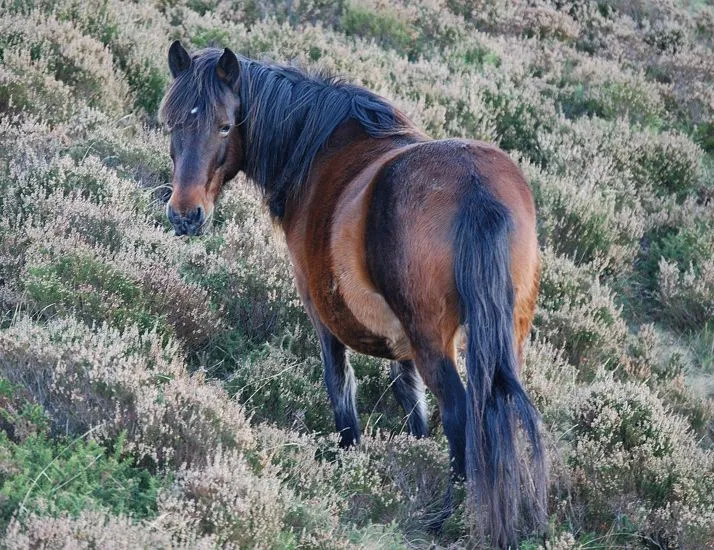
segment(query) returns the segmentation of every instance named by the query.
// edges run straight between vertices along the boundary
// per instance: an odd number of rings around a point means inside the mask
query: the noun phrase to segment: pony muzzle
[[[177,236],[186,235],[193,236],[201,234],[207,218],[206,211],[204,207],[200,205],[180,211],[169,203],[167,206],[167,216],[174,229]]]

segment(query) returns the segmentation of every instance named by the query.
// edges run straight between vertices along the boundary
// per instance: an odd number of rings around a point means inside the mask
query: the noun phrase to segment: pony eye
[[[229,134],[231,127],[231,125],[224,125],[220,127],[219,130],[220,135],[225,137],[226,136]]]

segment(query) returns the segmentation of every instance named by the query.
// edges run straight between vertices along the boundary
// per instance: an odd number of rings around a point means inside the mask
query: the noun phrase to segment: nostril
[[[167,216],[169,220],[172,224],[176,224],[180,222],[180,217],[174,208],[169,204],[167,206]]]
[[[197,206],[192,212],[190,216],[190,219],[193,223],[200,224],[204,221],[204,211],[202,207],[201,206]]]

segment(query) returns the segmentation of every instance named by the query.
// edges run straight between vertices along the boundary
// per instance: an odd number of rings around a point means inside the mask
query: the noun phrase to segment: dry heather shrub
[[[267,296],[268,302],[281,302],[292,307],[300,307],[299,300],[292,277],[292,269],[288,259],[288,253],[282,235],[271,222],[261,198],[253,186],[243,176],[231,185],[221,200],[221,208],[225,209],[220,216],[226,221],[222,233],[224,244],[219,252],[222,259],[230,263],[243,263],[246,270],[260,275],[264,285],[268,288]]]
[[[223,451],[219,448],[206,464],[199,468],[178,470],[173,488],[159,497],[159,521],[163,528],[175,533],[181,538],[189,539],[192,533],[212,536],[222,548],[244,548],[267,549],[279,547],[281,543],[289,543],[281,536],[285,508],[281,496],[281,484],[269,468],[257,476],[241,454]]]
[[[75,434],[90,431],[98,438],[112,440],[126,431],[129,451],[162,465],[175,467],[184,463],[201,465],[218,445],[228,449],[248,449],[252,447],[252,435],[241,407],[216,386],[206,382],[201,375],[188,375],[175,343],[161,340],[155,332],[140,332],[135,326],[120,331],[103,326],[91,329],[74,320],[53,321],[42,327],[24,317],[0,333],[0,374],[7,379],[28,389],[34,400],[48,412],[55,430]]]
[[[684,366],[683,351],[660,332],[654,323],[647,323],[639,326],[637,333],[631,333],[628,338],[628,357],[622,362],[628,376],[635,380],[646,382],[651,380],[652,386],[672,379],[682,374]]]
[[[340,493],[348,495],[348,508],[343,517],[360,524],[369,522],[387,524],[394,521],[406,532],[422,530],[427,523],[440,513],[446,488],[449,482],[448,465],[448,453],[436,439],[416,439],[406,435],[386,436],[377,432],[374,437],[364,436],[359,448],[340,453],[337,483]],[[458,516],[452,521],[458,521]]]
[[[297,295],[290,265],[282,238],[275,229],[258,194],[242,177],[227,188],[218,205],[214,226],[204,246],[211,252],[201,253],[197,252],[183,262],[181,269],[183,278],[206,293],[212,305],[220,311],[224,330],[214,332],[200,360],[206,368],[219,375],[232,372],[236,364],[242,361],[237,355],[244,355],[245,346],[255,349],[269,342],[288,349],[300,357],[317,356],[314,332]]]
[[[527,36],[543,39],[551,37],[560,40],[569,42],[577,39],[580,33],[580,27],[576,21],[569,15],[555,9],[546,2],[540,1],[535,1],[522,10],[522,17],[511,30]],[[523,28],[518,29],[519,25]]]
[[[550,134],[543,132],[538,139],[548,172],[562,176],[577,178],[584,173],[589,173],[596,180],[593,184],[602,189],[617,193],[619,200],[630,206],[637,204],[639,190],[632,183],[632,160],[631,146],[638,132],[621,117],[611,121],[593,117],[582,117],[574,120],[559,118],[559,131]]]
[[[170,194],[171,170],[171,160],[167,152],[169,148],[166,133],[142,124],[133,116],[127,116],[116,122],[105,115],[90,121],[82,121],[72,133],[73,142],[69,152],[76,162],[94,156],[100,159],[104,165],[114,170],[122,179],[134,182],[142,188],[155,190],[157,197],[165,197]]]
[[[1,206],[14,228],[13,241],[22,241],[22,245],[10,243],[22,265],[20,277],[8,281],[9,290],[14,290],[16,295],[26,292],[24,300],[45,313],[75,314],[88,321],[104,320],[120,327],[127,323],[138,323],[149,329],[157,323],[167,327],[191,346],[197,346],[222,327],[220,321],[210,306],[207,293],[197,286],[186,282],[178,269],[186,260],[186,247],[165,233],[153,227],[143,212],[151,209],[147,204],[147,193],[140,190],[134,182],[121,178],[93,155],[76,162],[66,156],[55,157],[48,161],[17,152],[8,162],[10,184]],[[202,247],[195,245],[187,249],[201,253]]]
[[[0,151],[0,160],[3,170],[0,181],[4,187],[9,184],[8,175],[11,166],[31,165],[42,159],[46,161],[56,154],[59,150],[68,146],[71,142],[63,128],[52,126],[35,116],[27,113],[16,115],[6,115],[0,121],[0,139],[4,146]]]
[[[73,314],[89,323],[93,321],[103,321],[120,328],[128,324],[136,324],[147,330],[157,326],[166,334],[175,334],[190,347],[197,347],[222,327],[220,321],[210,307],[207,294],[195,285],[185,282],[175,268],[163,258],[152,258],[139,243],[131,242],[124,234],[99,220],[88,217],[86,208],[73,220],[84,222],[85,232],[98,225],[102,228],[93,238],[103,235],[121,247],[116,250],[102,244],[87,243],[79,231],[70,225],[72,209],[64,209],[65,219],[59,218],[50,229],[30,232],[33,242],[27,250],[23,286],[34,309],[46,316]],[[52,240],[41,245],[40,234]]]
[[[582,548],[582,546],[576,543],[576,539],[572,533],[566,532],[567,533],[562,533],[555,536],[546,541],[544,546],[539,546],[539,550],[543,549],[546,550],[577,550]]]
[[[578,21],[569,14],[559,10],[549,2],[540,0],[535,1],[481,0],[471,1],[451,0],[451,6],[464,15],[466,19],[474,22],[477,28],[504,35],[521,35],[529,37],[545,39],[552,38],[569,42],[578,37],[582,31]]]
[[[382,0],[364,0],[360,2],[347,2],[343,8],[340,23],[341,30],[349,36],[354,35],[376,40],[383,47],[392,48],[413,58],[421,54],[428,55],[436,50],[453,45],[462,38],[464,33],[463,20],[448,9],[445,0],[433,0],[426,2],[406,2],[402,1],[386,2]]]
[[[637,73],[624,70],[613,61],[581,55],[569,57],[568,63],[555,68],[555,75],[549,75],[552,79],[561,69],[564,73],[558,76],[568,83],[557,91],[560,104],[565,115],[572,118],[590,115],[608,119],[622,118],[647,124],[658,123],[667,116],[664,98],[668,91],[668,87],[660,83],[654,83],[641,72]]]
[[[114,64],[114,70],[118,77],[123,78],[131,89],[132,97],[136,106],[144,109],[153,120],[169,76],[165,68],[165,57],[156,55],[166,47],[167,36],[171,35],[171,26],[164,13],[156,6],[129,2],[90,2],[82,3],[71,0],[60,0],[51,2],[36,2],[31,7],[19,2],[9,5],[8,9],[18,17],[33,18],[47,17],[51,20],[68,21],[81,33],[106,45]]]
[[[644,385],[614,381],[611,376],[605,375],[583,389],[573,398],[571,418],[575,426],[571,434],[573,449],[568,461],[572,468],[577,497],[587,508],[587,524],[593,527],[616,520],[622,522],[624,518],[639,528],[641,534],[668,547],[686,546],[693,547],[705,543],[714,532],[714,455],[698,447],[686,421],[665,408],[661,400]]]
[[[84,511],[77,518],[66,515],[55,517],[33,515],[20,522],[14,519],[5,534],[3,543],[5,548],[20,549],[40,548],[51,550],[86,548],[100,548],[110,550],[127,550],[139,548],[172,549],[182,548],[187,549],[207,550],[215,547],[215,540],[209,536],[200,537],[193,533],[186,533],[183,540],[177,540],[172,533],[157,528],[152,523],[140,524],[134,523],[131,519],[120,516],[111,516],[99,511]]]
[[[0,112],[9,113],[29,113],[39,116],[51,123],[56,123],[67,119],[76,107],[72,89],[66,84],[58,80],[52,76],[46,59],[32,60],[29,51],[23,48],[17,50],[11,49],[3,52],[3,62],[0,66]]]
[[[283,519],[283,542],[290,539],[298,548],[326,549],[359,548],[403,548],[402,535],[394,529],[394,524],[386,527],[369,523],[360,527],[354,524],[351,512],[354,499],[359,497],[344,489],[343,476],[351,463],[343,463],[341,458],[353,451],[345,453],[338,448],[338,438],[335,433],[326,438],[299,434],[293,431],[285,431],[263,424],[255,427],[256,447],[255,460],[259,463],[260,475],[275,475],[282,484],[280,497],[284,506]],[[417,461],[412,468],[420,468],[421,461]],[[372,492],[378,492],[380,488],[372,487]],[[414,487],[402,488],[406,492]]]
[[[620,118],[611,122],[595,119],[584,118],[565,122],[559,134],[544,134],[538,139],[543,153],[548,163],[548,171],[574,179],[580,186],[582,180],[593,180],[591,184],[601,193],[614,194],[618,203],[634,218],[643,219],[642,206],[652,203],[652,197],[675,194],[680,200],[702,183],[703,173],[703,151],[689,137],[674,131],[656,132],[650,129],[635,129]],[[643,228],[637,227],[640,236]],[[600,209],[599,204],[592,207]]]
[[[603,361],[608,363],[614,368],[623,357],[628,332],[626,324],[621,314],[621,308],[616,305],[614,292],[598,279],[603,270],[602,265],[597,262],[587,265],[579,265],[549,249],[544,249],[542,256],[543,263],[539,304],[535,322],[537,328],[547,340],[557,348],[564,350],[569,361],[580,367],[581,374],[590,376]]]
[[[633,133],[622,120],[611,123],[594,119],[563,122],[563,131],[559,134],[541,134],[539,141],[546,164],[546,169],[539,169],[528,163],[524,163],[524,169],[533,186],[542,223],[541,234],[548,244],[560,252],[573,257],[579,262],[590,262],[597,256],[608,260],[610,272],[622,273],[630,270],[633,258],[639,248],[639,241],[647,228],[642,194],[638,190],[632,175],[632,155],[629,149]]]
[[[604,258],[613,272],[628,271],[639,246],[639,240],[645,231],[639,208],[631,207],[619,200],[616,191],[600,188],[598,174],[591,171],[582,174],[577,178],[544,175],[537,184],[542,228],[546,243],[559,253],[571,257],[579,264],[586,264],[598,258]]]
[[[106,19],[90,31],[94,35],[109,34],[107,42],[116,64],[124,75],[131,89],[135,107],[141,107],[151,121],[155,120],[155,115],[169,79],[164,56],[156,53],[164,51],[172,30],[164,14],[156,6],[146,3],[120,2],[107,2]],[[85,4],[87,27],[93,27],[91,4]]]
[[[710,51],[705,43],[698,44],[694,41],[711,35],[711,8],[701,5],[696,16],[692,16],[692,7],[684,7],[671,2],[623,2],[605,4],[592,2],[569,3],[564,6],[572,6],[571,11],[581,24],[583,30],[578,41],[579,48],[625,65],[645,67],[651,79],[673,84],[668,99],[674,104],[678,116],[697,124],[710,119],[714,103],[711,83],[714,78],[714,73]],[[694,37],[698,31],[702,36]]]
[[[576,387],[577,375],[577,368],[566,361],[564,351],[557,348],[551,343],[539,336],[535,339],[530,341],[526,345],[524,351],[524,364],[521,376],[531,398],[547,424],[559,420],[563,409],[568,402]]]
[[[248,27],[253,25],[257,25],[267,19],[273,20],[281,24],[289,23],[293,26],[308,24],[336,22],[341,3],[330,0],[300,0],[290,3],[279,0],[203,0],[199,2],[183,1],[178,2],[174,1],[160,0],[156,6],[161,10],[167,10],[172,7],[189,8],[193,13],[207,17],[215,16],[221,20],[232,23],[241,23]]]
[[[542,154],[548,171],[560,175],[574,175],[579,173],[602,156],[606,157],[605,167],[609,166],[611,159],[618,158],[621,148],[630,138],[631,130],[628,124],[622,119],[607,121],[597,118],[582,117],[571,120],[560,116],[558,122],[558,133],[543,132],[539,139]],[[612,140],[620,147],[610,147]],[[623,154],[623,163],[628,159]]]
[[[114,70],[111,54],[101,42],[84,34],[69,21],[60,21],[51,16],[47,17],[37,12],[28,15],[18,16],[8,15],[0,19],[0,34],[3,38],[1,44],[5,51],[31,50],[33,58],[43,59],[44,68],[57,80],[70,87],[75,97],[80,98],[90,106],[100,108],[108,113],[117,114],[123,110],[129,90],[127,84]]]
[[[680,329],[701,327],[714,319],[714,258],[707,259],[696,268],[692,265],[685,269],[679,268],[676,263],[660,258],[659,269],[657,298],[663,309],[663,315]]]
[[[259,355],[240,361],[227,381],[228,387],[256,421],[274,422],[283,427],[301,431],[331,433],[334,429],[334,421],[322,378],[322,365],[317,356],[306,359],[299,358],[289,352],[273,346],[266,346]]]
[[[648,228],[653,231],[661,231],[665,233],[665,238],[680,229],[681,234],[702,233],[702,229],[714,224],[714,212],[705,201],[700,201],[698,197],[690,196],[683,201],[679,201],[675,196],[654,198],[648,206],[650,213],[647,220]],[[698,254],[702,244],[705,244],[707,239],[700,235],[694,240],[702,242],[694,246],[694,255]]]
[[[337,438],[335,434],[327,438],[316,438],[312,436],[291,431],[281,430],[267,424],[255,425],[256,445],[256,454],[262,468],[269,467],[281,481],[283,488],[283,497],[286,503],[285,526],[297,536],[301,546],[312,548],[330,548],[337,544],[343,530],[339,520],[341,515],[347,508],[347,497],[338,491],[339,487],[333,481],[340,475],[337,462],[331,459],[337,452]]]
[[[537,86],[528,79],[521,79],[518,74],[510,75],[500,64],[499,68],[487,69],[485,95],[485,102],[489,110],[493,111],[498,145],[507,151],[517,150],[533,161],[540,161],[542,157],[538,134],[551,131],[553,123],[556,118],[556,110],[554,102],[540,95]]]
[[[714,254],[714,218],[710,206],[691,199],[680,205],[667,201],[662,202],[662,212],[652,216],[653,238],[638,268],[647,278],[656,306],[653,313],[677,331],[684,332],[701,328],[712,318],[712,298],[714,287],[714,264],[711,259]]]
[[[669,132],[656,133],[652,132],[641,132],[636,134],[630,149],[633,161],[632,170],[636,183],[641,186],[655,190],[659,195],[672,194],[682,197],[694,190],[699,183],[703,173],[702,168],[703,151],[690,138],[679,133]]]
[[[709,122],[714,112],[714,91],[711,86],[714,79],[714,64],[710,50],[701,46],[695,46],[684,51],[666,52],[658,58],[654,70],[663,75],[674,83],[672,97],[678,109],[678,114],[686,119],[691,120],[693,124],[700,124]]]

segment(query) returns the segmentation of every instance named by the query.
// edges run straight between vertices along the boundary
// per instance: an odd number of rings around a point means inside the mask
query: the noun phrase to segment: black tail
[[[468,331],[466,360],[467,372],[466,470],[471,499],[479,518],[480,530],[490,536],[492,546],[517,547],[519,526],[526,522],[539,529],[545,520],[547,474],[544,454],[539,435],[539,416],[518,380],[514,340],[514,292],[511,280],[509,234],[511,223],[509,213],[505,206],[495,200],[475,175],[472,182],[472,194],[463,204],[456,224],[455,247],[455,278],[462,305],[462,316]],[[527,437],[531,453],[531,457],[519,457],[517,435],[519,421]]]

